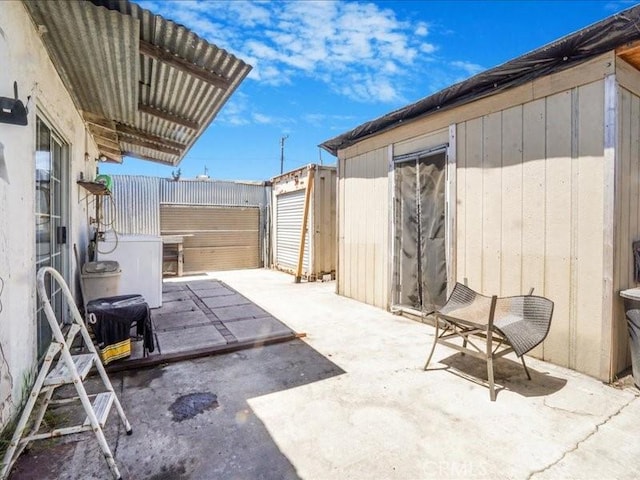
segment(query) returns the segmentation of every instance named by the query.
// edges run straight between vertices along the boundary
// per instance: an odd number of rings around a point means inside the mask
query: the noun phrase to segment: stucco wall
[[[82,252],[87,243],[87,217],[84,200],[86,192],[75,184],[81,171],[88,180],[94,177],[97,151],[87,138],[82,120],[51,62],[37,31],[21,2],[3,2],[0,22],[0,96],[13,97],[13,82],[18,81],[20,97],[24,102],[30,94],[28,126],[0,125],[0,141],[4,146],[4,152],[9,182],[0,178],[0,276],[4,281],[4,289],[0,297],[2,308],[0,315],[0,426],[4,426],[20,404],[22,392],[29,373],[34,370],[36,359],[36,319],[34,208],[35,186],[35,143],[36,111],[48,122],[70,147],[69,203],[70,217],[67,248],[72,272],[75,272],[72,250],[72,244],[77,242]]]

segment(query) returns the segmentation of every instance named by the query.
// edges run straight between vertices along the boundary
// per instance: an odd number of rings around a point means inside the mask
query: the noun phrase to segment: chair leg
[[[496,398],[494,379],[493,362],[493,357],[490,353],[487,357],[487,369],[489,385],[490,393],[490,400],[495,402]]]
[[[497,300],[497,296],[493,295],[491,302],[489,318],[486,333],[486,351],[487,369],[490,393],[490,400],[495,401],[496,397],[494,381],[493,358],[494,360],[493,343],[493,324]]]
[[[436,318],[435,327],[435,332],[433,344],[429,355],[424,366],[423,370],[425,370],[426,371],[434,353],[436,345],[438,340],[439,332],[439,320],[440,319]]]
[[[531,377],[528,369],[525,363],[524,356],[521,356],[520,358],[522,362],[524,369],[528,378],[528,380],[531,380]]]
[[[468,343],[467,337],[464,337],[463,340],[463,345],[462,343],[463,348],[465,348],[467,347],[467,343]],[[464,357],[465,353],[464,350],[463,352],[460,352],[462,357],[463,355]]]

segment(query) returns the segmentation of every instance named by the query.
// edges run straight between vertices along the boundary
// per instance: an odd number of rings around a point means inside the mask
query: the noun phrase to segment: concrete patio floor
[[[130,356],[108,365],[107,370],[112,372],[127,369],[132,369],[205,356],[221,352],[237,351],[259,345],[276,343],[293,339],[297,335],[291,329],[223,282],[208,277],[182,277],[171,281],[164,282],[162,291],[163,305],[150,311],[154,343],[154,349],[145,356],[141,339],[132,343],[132,352]]]
[[[483,364],[443,347],[435,350],[436,366],[457,368],[425,372],[421,369],[433,337],[433,328],[336,295],[334,282],[293,284],[291,275],[265,270],[212,273],[294,330],[308,333],[306,338],[276,345],[111,375],[135,431],[127,437],[113,413],[105,432],[125,479],[305,479],[548,478],[640,478],[640,444],[636,435],[640,421],[640,401],[636,388],[617,389],[572,371],[532,359],[527,362],[533,377],[529,382],[515,358],[496,362],[496,381],[506,387],[498,393],[497,402],[490,402],[487,388],[459,375],[486,375]],[[36,444],[18,460],[12,479],[76,479],[109,478],[108,469],[90,433]]]

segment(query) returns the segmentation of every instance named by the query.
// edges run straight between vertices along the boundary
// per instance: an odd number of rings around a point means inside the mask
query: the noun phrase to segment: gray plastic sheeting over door
[[[426,312],[432,311],[443,305],[446,300],[446,289],[447,285],[445,247],[445,176],[446,154],[441,150],[436,152],[395,160],[395,202],[394,206],[395,228],[395,271],[396,301],[398,305]]]
[[[285,193],[278,195],[276,201],[276,264],[281,268],[294,270],[297,268],[299,253],[302,223],[303,218],[305,195],[305,190],[301,189],[293,192]],[[308,271],[309,267],[309,228],[311,224],[310,217],[307,222],[307,231],[305,243],[303,262],[303,271]]]

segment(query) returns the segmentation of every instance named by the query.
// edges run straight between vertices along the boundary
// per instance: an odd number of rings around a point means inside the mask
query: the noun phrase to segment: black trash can
[[[87,313],[93,314],[93,318],[89,322],[97,341],[103,363],[106,365],[110,362],[131,355],[130,336],[131,327],[135,322],[137,335],[142,337],[143,343],[143,354],[146,358],[148,352],[154,352],[154,344],[152,327],[149,308],[142,295],[122,295],[112,297],[102,298],[90,301],[87,305]]]
[[[640,288],[635,288],[622,291],[619,293],[624,300],[624,305],[629,335],[629,339],[632,363],[632,372],[635,385],[640,389]]]

